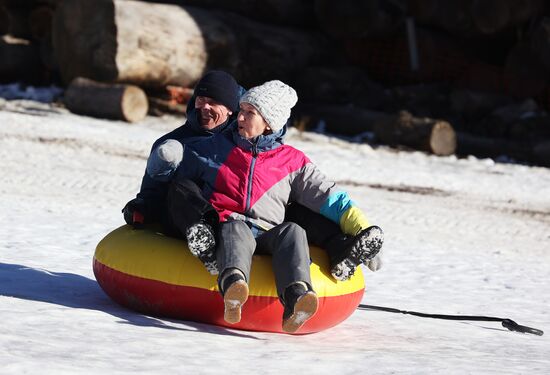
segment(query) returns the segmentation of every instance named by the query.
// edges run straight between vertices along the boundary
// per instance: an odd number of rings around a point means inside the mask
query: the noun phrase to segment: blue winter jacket
[[[187,121],[182,125],[161,137],[154,142],[151,148],[151,152],[157,148],[160,144],[169,139],[174,139],[185,145],[192,144],[212,136],[224,130],[232,121],[236,119],[238,112],[233,113],[226,122],[210,131],[203,128],[200,124],[198,118],[198,112],[195,106],[195,95],[193,95],[189,101],[186,111],[187,117]],[[169,182],[164,182],[152,179],[145,171],[141,185],[140,190],[136,197],[144,200],[146,207],[146,221],[159,221],[166,209],[166,198],[169,185]],[[247,91],[244,88],[240,87],[240,97]]]

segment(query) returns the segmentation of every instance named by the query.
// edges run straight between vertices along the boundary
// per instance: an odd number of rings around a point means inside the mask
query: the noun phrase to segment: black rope
[[[486,321],[496,321],[501,322],[503,327],[507,328],[508,330],[522,333],[526,333],[541,336],[545,333],[541,330],[521,325],[510,319],[504,318],[481,316],[459,315],[431,314],[412,311],[407,311],[394,308],[371,305],[363,304],[359,304],[358,309],[363,310],[374,310],[394,313],[398,313],[411,315],[426,318],[430,318],[450,320]]]

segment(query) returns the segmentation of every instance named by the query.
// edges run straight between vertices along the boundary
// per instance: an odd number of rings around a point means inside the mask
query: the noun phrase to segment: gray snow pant
[[[272,255],[272,265],[278,294],[280,298],[286,287],[301,280],[311,286],[309,248],[305,231],[295,223],[289,222],[282,223],[254,238],[251,230],[245,222],[239,221],[221,222],[217,252],[217,259],[221,276],[226,269],[236,268],[243,273],[248,283],[249,280],[253,253]]]

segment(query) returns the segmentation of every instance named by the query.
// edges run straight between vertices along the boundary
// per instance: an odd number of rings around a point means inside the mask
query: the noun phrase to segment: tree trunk
[[[214,17],[210,17],[207,12],[173,5],[144,3],[135,1],[111,0],[75,0],[60,2],[54,17],[53,35],[54,48],[64,81],[68,82],[79,75],[100,81],[123,82],[152,87],[159,87],[171,84],[190,87],[203,75],[208,63],[230,68],[235,64],[233,33]]]
[[[83,78],[76,78],[71,83],[65,93],[64,102],[68,109],[72,112],[79,114],[95,117],[123,120],[129,122],[134,122],[142,120],[146,116],[148,109],[148,102],[145,93],[138,87],[131,85],[116,84],[114,85],[99,83]]]
[[[381,142],[392,146],[401,145],[443,156],[450,155],[456,151],[456,135],[454,129],[449,123],[445,121],[426,118],[415,118],[410,113],[402,111],[396,116],[392,116],[385,118],[375,124],[374,129],[375,135]]]

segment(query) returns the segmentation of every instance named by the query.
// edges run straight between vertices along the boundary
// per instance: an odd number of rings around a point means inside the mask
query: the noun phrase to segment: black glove
[[[129,225],[133,226],[135,230],[136,229],[142,229],[145,220],[146,202],[141,198],[134,198],[126,204],[122,210],[125,222]]]

